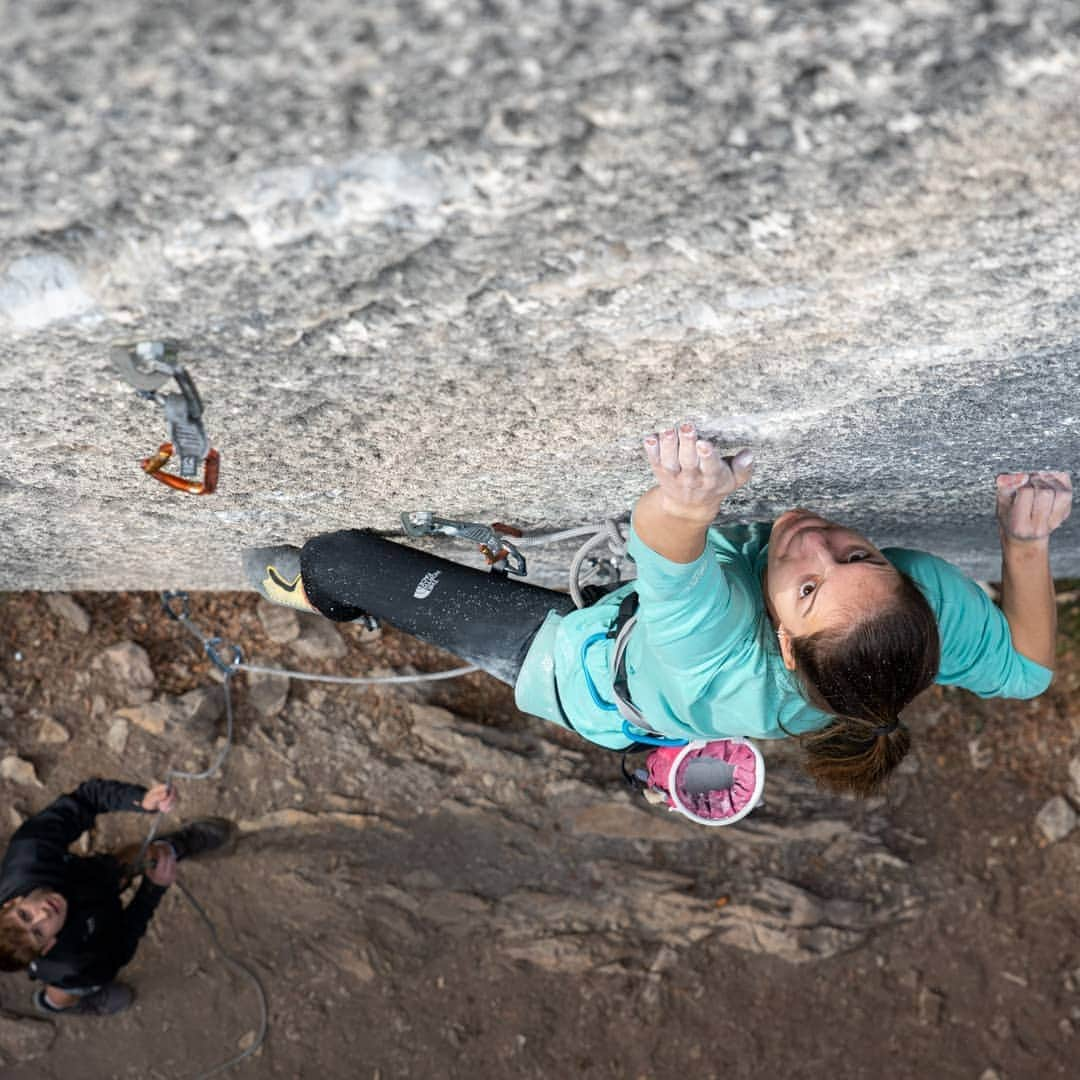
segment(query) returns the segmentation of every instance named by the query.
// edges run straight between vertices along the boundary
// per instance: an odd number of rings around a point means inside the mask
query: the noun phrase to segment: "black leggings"
[[[366,614],[453,653],[513,687],[535,633],[552,610],[564,614],[576,608],[569,595],[459,564],[358,530],[344,530],[318,536],[305,543],[301,555],[301,573],[306,596],[319,612],[334,621],[348,621]]]

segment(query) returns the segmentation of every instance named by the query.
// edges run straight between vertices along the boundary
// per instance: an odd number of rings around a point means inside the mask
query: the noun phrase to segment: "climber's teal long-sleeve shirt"
[[[710,528],[704,553],[691,564],[674,563],[648,548],[631,528],[629,551],[636,562],[638,577],[592,606],[561,616],[551,613],[533,641],[516,684],[516,702],[523,711],[561,723],[559,703],[575,729],[587,739],[615,750],[628,745],[619,714],[596,706],[586,683],[580,651],[589,636],[608,630],[621,599],[632,589],[639,593],[638,623],[630,637],[627,654],[630,695],[654,731],[676,739],[709,739],[730,736],[778,738],[823,728],[831,717],[804,701],[793,674],[786,670],[765,608],[762,587],[771,523]],[[1053,673],[1015,651],[1005,616],[973,581],[941,558],[919,551],[890,547],[883,556],[917,583],[936,614],[941,638],[941,664],[936,682],[963,687],[982,697],[1031,698],[1047,690]],[[605,638],[588,649],[585,660],[600,696],[611,701],[613,641]]]

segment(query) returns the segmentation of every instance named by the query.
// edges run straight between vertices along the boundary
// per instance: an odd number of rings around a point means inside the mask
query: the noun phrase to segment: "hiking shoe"
[[[44,988],[37,989],[32,997],[35,1009],[48,1016],[71,1014],[98,1016],[112,1015],[128,1009],[135,999],[134,991],[128,985],[118,982],[110,982],[92,993],[79,998],[74,1004],[66,1007],[54,1007],[46,1001]]]
[[[268,547],[250,548],[243,551],[243,563],[245,574],[250,584],[264,597],[272,602],[303,611],[312,612],[317,611],[307,600],[301,579],[300,548],[288,544]]]
[[[237,832],[235,824],[227,819],[216,817],[210,817],[191,822],[177,831],[158,837],[160,841],[170,844],[175,852],[177,860],[197,858],[214,851],[223,853],[234,843]]]

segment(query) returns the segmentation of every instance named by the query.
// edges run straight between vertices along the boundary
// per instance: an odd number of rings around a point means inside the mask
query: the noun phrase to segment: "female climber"
[[[657,483],[637,501],[627,550],[636,562],[637,577],[590,606],[577,610],[567,595],[454,563],[355,529],[316,536],[302,547],[251,548],[244,556],[249,579],[267,599],[343,621],[371,615],[468,660],[514,687],[517,705],[611,749],[624,749],[642,735],[679,740],[800,736],[809,773],[824,787],[866,795],[876,790],[909,749],[910,736],[901,714],[917,695],[934,683],[962,686],[983,697],[1031,698],[1044,692],[1051,682],[1055,656],[1056,610],[1049,560],[1049,536],[1070,515],[1071,479],[1063,472],[1008,473],[997,477],[997,513],[1002,550],[1001,608],[953,565],[922,551],[877,547],[860,533],[802,508],[785,511],[771,524],[714,526],[724,499],[751,479],[752,454],[746,450],[726,459],[688,423],[645,438],[644,451]]]

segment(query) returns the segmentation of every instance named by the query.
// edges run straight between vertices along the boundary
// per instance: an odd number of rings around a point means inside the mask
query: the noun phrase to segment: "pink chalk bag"
[[[693,741],[684,745],[658,747],[649,754],[645,768],[634,775],[650,802],[666,802],[670,809],[681,813],[693,821],[708,826],[732,825],[746,817],[761,801],[765,776],[764,760],[756,747],[746,739],[736,737],[709,741]]]

